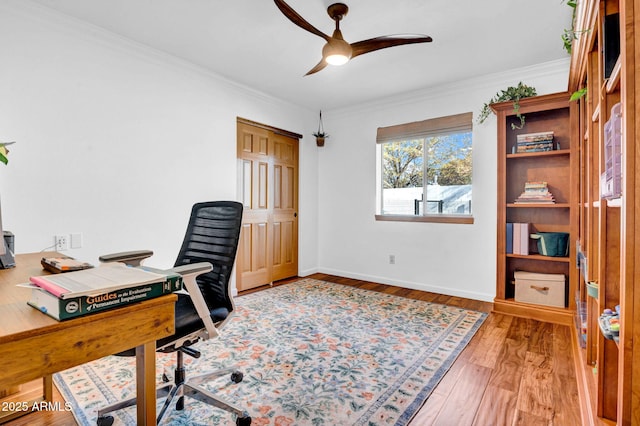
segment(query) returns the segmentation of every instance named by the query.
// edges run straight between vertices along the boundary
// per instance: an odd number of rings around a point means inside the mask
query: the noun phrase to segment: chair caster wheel
[[[176,410],[178,410],[179,411],[184,409],[184,396],[180,396],[182,397],[179,397],[176,403]]]
[[[239,383],[242,382],[243,378],[243,373],[239,371],[238,371],[231,373],[231,381],[235,383]]]
[[[250,426],[252,421],[251,417],[247,415],[245,416],[236,418],[236,425],[239,426]]]
[[[107,416],[109,415],[105,416],[102,416],[98,417],[96,422],[97,424],[97,426],[111,426],[114,422],[114,417],[112,416]]]

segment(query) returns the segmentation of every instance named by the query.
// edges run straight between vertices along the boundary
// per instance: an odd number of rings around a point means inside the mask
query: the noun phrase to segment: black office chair
[[[183,359],[183,353],[197,358],[202,354],[190,346],[198,341],[216,337],[218,328],[222,327],[229,318],[234,309],[234,304],[230,294],[229,284],[237,250],[242,219],[242,204],[230,201],[200,202],[193,206],[186,234],[174,267],[171,271],[181,273],[188,294],[179,293],[175,309],[175,334],[157,341],[157,352],[177,352],[177,361],[174,383],[166,383],[157,389],[157,397],[168,396],[157,418],[158,425],[176,396],[176,410],[184,409],[184,395],[199,400],[235,414],[237,426],[247,426],[251,424],[251,417],[239,407],[215,396],[200,385],[214,378],[230,374],[231,381],[238,383],[242,381],[242,373],[229,368],[202,375],[186,380]],[[152,251],[138,251],[103,256],[99,259],[104,262],[120,261],[133,266],[140,266],[142,260],[152,255]],[[135,405],[137,401],[133,398],[98,410],[97,426],[110,426],[115,419],[107,413]],[[135,357],[135,350],[131,349],[118,355]],[[164,382],[170,381],[163,375]]]

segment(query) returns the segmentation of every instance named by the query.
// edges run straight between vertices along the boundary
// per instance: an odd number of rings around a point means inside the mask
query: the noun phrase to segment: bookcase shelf
[[[513,130],[511,124],[517,121],[512,102],[495,103],[491,106],[497,116],[498,129],[498,154],[497,275],[494,308],[497,312],[567,325],[574,324],[575,301],[573,297],[566,297],[565,308],[539,304],[523,303],[515,300],[514,272],[525,271],[537,273],[560,274],[565,276],[565,294],[575,294],[577,280],[575,243],[577,234],[577,170],[578,158],[576,154],[577,116],[577,104],[569,102],[570,93],[564,92],[521,99],[519,112],[526,117],[525,126],[521,129]],[[537,246],[533,240],[529,241],[529,255],[506,253],[506,223],[528,223],[531,234],[538,232],[563,232],[569,234],[569,255],[565,257],[544,256],[537,253]],[[559,146],[563,149],[549,151],[514,153],[518,135],[553,131],[553,147]],[[526,182],[546,182],[549,190],[555,199],[555,203],[515,203],[524,190]]]
[[[518,258],[523,259],[536,260],[546,262],[553,262],[570,263],[570,257],[564,257],[546,256],[535,254],[526,255],[516,254],[508,253],[510,254],[506,254],[506,257],[511,258]]]
[[[552,209],[559,208],[564,208],[562,209],[570,208],[570,204],[566,203],[545,204],[539,203],[522,203],[518,204],[514,203],[509,203],[505,206],[508,208],[548,208]]]
[[[579,108],[579,165],[578,236],[580,265],[577,289],[579,303],[585,306],[586,315],[581,324],[586,334],[584,347],[576,347],[580,387],[579,394],[584,395],[583,416],[591,424],[640,425],[640,383],[636,374],[640,350],[634,339],[640,334],[640,310],[638,305],[640,287],[640,268],[635,267],[638,257],[640,211],[637,207],[640,194],[638,160],[638,99],[640,51],[637,42],[640,31],[640,14],[636,0],[585,0],[577,3],[575,29],[579,33],[589,35],[573,42],[568,86],[570,91],[587,90],[588,94],[578,100]],[[602,198],[601,185],[611,183],[602,179],[611,168],[606,162],[611,140],[609,131],[615,124],[620,147],[620,196],[613,199]],[[604,310],[620,305],[620,340],[604,338],[599,325],[599,318]],[[597,297],[588,297],[587,285],[597,281],[599,289]],[[617,118],[623,122],[617,125]]]
[[[513,159],[531,157],[540,157],[555,156],[559,156],[570,155],[570,149],[559,149],[561,150],[546,151],[527,153],[515,153],[507,154],[506,157],[508,159]]]

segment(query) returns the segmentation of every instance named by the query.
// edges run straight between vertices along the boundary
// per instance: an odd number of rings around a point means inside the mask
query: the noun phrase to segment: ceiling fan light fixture
[[[323,46],[323,56],[328,64],[339,66],[344,64],[348,62],[352,55],[352,49],[350,45],[346,41],[342,40],[333,39]]]
[[[340,54],[333,54],[326,57],[325,61],[331,65],[333,65],[338,66],[343,65],[348,62],[349,58],[347,56]]]

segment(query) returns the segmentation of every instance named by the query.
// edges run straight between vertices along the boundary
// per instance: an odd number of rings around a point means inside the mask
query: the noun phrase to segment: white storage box
[[[565,283],[566,279],[564,274],[553,274],[537,273],[522,271],[514,271],[515,285],[515,301],[536,304],[558,307],[565,307]]]

